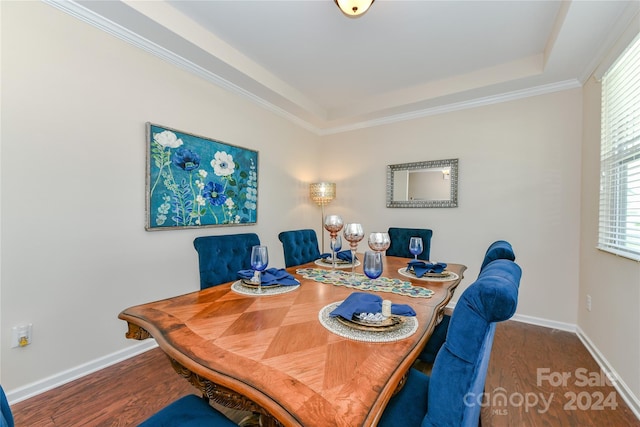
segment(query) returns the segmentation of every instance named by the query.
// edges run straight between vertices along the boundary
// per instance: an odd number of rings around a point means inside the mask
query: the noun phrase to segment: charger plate
[[[332,317],[328,315],[343,301],[340,301],[329,304],[320,310],[318,316],[320,323],[329,331],[339,336],[357,341],[370,342],[374,343],[379,342],[392,342],[401,340],[409,337],[417,331],[418,327],[418,322],[416,317],[402,317],[402,321],[399,328],[391,330],[366,330],[359,329],[340,321],[338,317]]]
[[[398,273],[403,276],[411,278],[415,280],[430,281],[450,281],[457,280],[459,276],[456,273],[446,270],[442,273],[426,273],[422,276],[418,277],[411,271],[406,267],[398,269]]]
[[[340,322],[352,328],[364,331],[380,332],[391,331],[401,328],[404,320],[398,316],[392,316],[388,318],[381,322],[366,322],[355,319],[349,320],[339,316],[335,318]]]
[[[276,285],[262,286],[262,292],[260,293],[257,285],[251,285],[251,286],[244,284],[240,279],[231,285],[231,290],[239,294],[253,296],[266,296],[282,294],[294,291],[298,289],[301,285],[290,285],[286,286],[282,285]]]

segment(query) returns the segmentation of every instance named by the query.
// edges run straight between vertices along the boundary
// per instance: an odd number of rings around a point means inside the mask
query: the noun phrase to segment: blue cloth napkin
[[[270,268],[263,271],[261,275],[261,286],[279,285],[288,286],[298,285],[301,283],[284,269]],[[242,270],[238,271],[238,278],[248,281],[251,280],[254,274],[254,270]]]
[[[413,260],[408,263],[408,269],[413,271],[416,277],[422,277],[426,273],[442,273],[448,265],[445,263],[430,263],[422,261]]]
[[[382,303],[383,299],[379,295],[358,292],[354,292],[347,297],[344,301],[329,314],[332,317],[340,316],[348,320],[352,320],[355,314],[364,313],[381,313],[382,309]],[[415,312],[409,305],[403,304],[392,304],[391,309],[392,314],[404,316],[416,316]]]
[[[345,250],[336,253],[336,259],[339,260],[345,261],[350,263],[352,260],[351,250]],[[331,260],[332,258],[332,254],[330,253],[324,253],[319,256],[322,258]]]

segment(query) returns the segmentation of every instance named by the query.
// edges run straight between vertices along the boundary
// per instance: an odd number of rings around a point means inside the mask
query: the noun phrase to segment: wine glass
[[[366,276],[370,279],[372,284],[374,284],[377,278],[381,275],[383,270],[382,253],[377,251],[366,251],[364,255],[363,270]]]
[[[389,248],[390,244],[390,238],[388,233],[384,232],[374,232],[369,235],[368,242],[370,248],[374,251],[380,252],[385,251]]]
[[[332,272],[335,273],[336,265],[336,260],[337,254],[342,248],[342,239],[340,235],[338,235],[335,237],[336,238],[331,240],[330,247],[332,251]]]
[[[358,244],[364,237],[364,233],[362,225],[357,223],[350,223],[345,225],[343,232],[344,238],[350,243],[352,268],[351,275],[351,283],[355,282],[355,273],[356,255],[356,251]]]
[[[341,249],[341,243],[336,251],[333,250],[337,243],[337,237],[339,232],[343,227],[343,222],[342,218],[338,215],[326,215],[324,223],[324,227],[330,234],[331,239],[332,257],[332,274],[335,274],[336,252]]]
[[[251,267],[254,271],[254,275],[251,281],[258,284],[258,293],[262,293],[261,280],[261,272],[267,268],[268,262],[268,253],[267,246],[260,245],[252,246],[251,259]]]
[[[411,237],[410,240],[409,245],[409,249],[410,253],[414,255],[414,260],[417,260],[417,256],[423,252],[423,242],[421,237]]]

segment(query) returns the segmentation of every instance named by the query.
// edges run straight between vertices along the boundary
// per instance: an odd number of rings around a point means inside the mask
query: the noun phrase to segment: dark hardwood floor
[[[511,320],[497,326],[483,401],[490,403],[482,410],[482,426],[538,427],[579,426],[615,427],[640,426],[640,422],[612,386],[606,384],[598,366],[575,334],[516,322]],[[193,387],[175,373],[161,350],[155,349],[12,406],[17,427],[130,426],[137,424],[180,396],[197,392]]]

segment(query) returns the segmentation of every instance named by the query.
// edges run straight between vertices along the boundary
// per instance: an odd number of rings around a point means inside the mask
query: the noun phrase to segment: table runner
[[[355,278],[354,283],[351,283],[351,273],[337,270],[333,273],[331,270],[312,268],[302,268],[296,270],[296,273],[304,277],[321,283],[325,283],[367,291],[380,292],[386,292],[413,297],[426,298],[430,298],[435,292],[431,290],[420,286],[415,286],[410,282],[392,278],[379,277],[374,284],[368,277],[360,273],[355,273]]]

